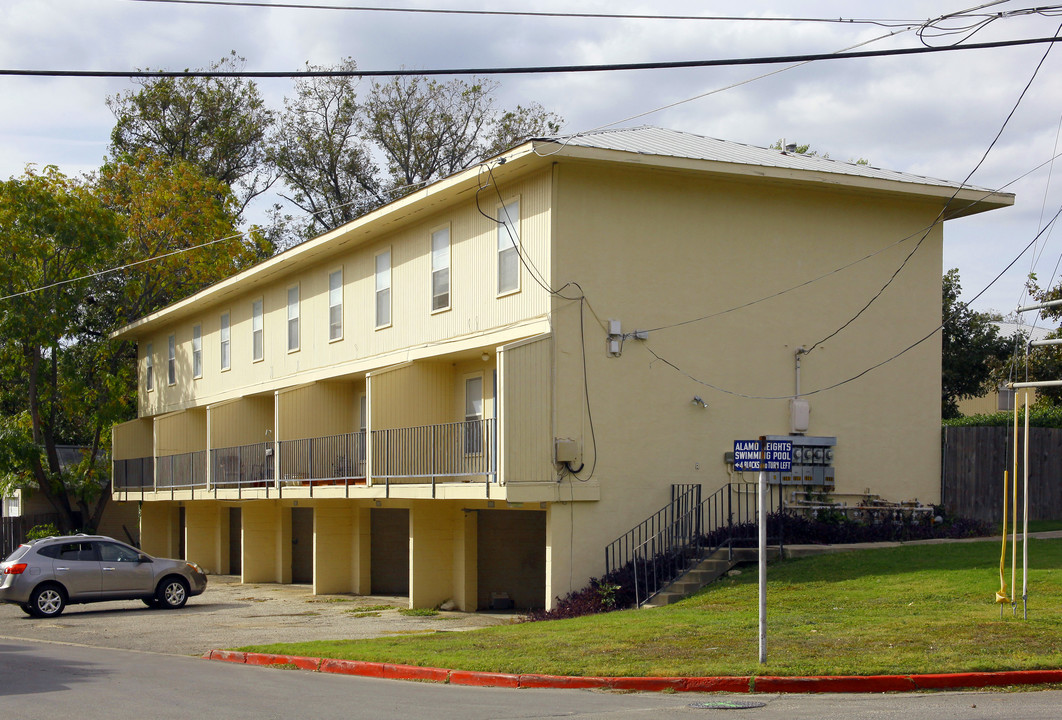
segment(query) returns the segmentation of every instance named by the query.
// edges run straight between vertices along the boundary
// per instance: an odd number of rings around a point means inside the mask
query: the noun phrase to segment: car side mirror
[[[143,553],[138,553],[138,563],[148,563],[152,562],[150,557]]]

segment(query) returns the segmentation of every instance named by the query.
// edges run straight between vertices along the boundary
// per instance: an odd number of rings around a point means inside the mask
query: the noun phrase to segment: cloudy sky
[[[871,41],[863,49],[919,47],[918,24],[972,7],[974,0],[864,2],[725,0],[697,2],[614,0],[539,0],[499,4],[480,0],[373,0],[377,7],[522,10],[596,13],[705,15],[753,18],[843,18],[888,21],[881,24],[792,21],[547,18],[216,6],[140,0],[5,0],[0,6],[0,69],[107,70],[203,68],[233,50],[246,59],[246,70],[298,71],[306,62],[328,66],[350,56],[364,69],[491,67],[671,61],[833,52]],[[566,118],[565,133],[612,125],[652,124],[765,147],[780,138],[809,144],[837,160],[868,158],[873,165],[957,181],[965,179],[989,147],[1049,45],[1034,45],[911,56],[815,62],[726,89],[784,66],[655,70],[584,74],[504,76],[498,98],[503,107],[536,100]],[[1049,54],[1002,136],[969,182],[1018,194],[1015,207],[947,223],[943,269],[959,267],[967,300],[985,288],[1062,206],[1062,157],[1055,178],[1049,160],[1058,153],[1062,100],[1062,46]],[[114,119],[104,99],[134,86],[124,79],[55,79],[0,76],[0,178],[20,175],[27,163],[58,165],[68,175],[92,170],[102,164]],[[975,308],[1009,312],[1018,304],[1025,275],[1034,269],[1045,284],[1055,273],[1062,248],[1062,230],[1046,238],[975,302]],[[969,43],[1053,36],[1062,22],[1061,16],[1018,13],[1033,3],[995,2],[977,13],[1005,13],[970,38]],[[258,83],[268,102],[279,109],[292,81],[265,80]],[[945,46],[964,39],[965,33],[925,39]],[[949,20],[943,27],[956,30],[981,17]],[[701,95],[696,99],[629,121],[633,116]],[[343,0],[313,0],[313,4],[354,5]]]

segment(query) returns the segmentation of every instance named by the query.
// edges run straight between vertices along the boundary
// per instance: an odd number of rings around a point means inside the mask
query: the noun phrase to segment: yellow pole
[[[1016,565],[1017,501],[1018,471],[1018,418],[1017,411],[1018,403],[1015,401],[1014,452],[1014,470],[1012,491],[1013,495],[1013,516],[1015,520],[1012,524],[1013,533],[1012,536],[1012,577],[1010,601],[1013,607],[1015,603]],[[1028,395],[1026,391],[1024,398],[1024,405],[1023,407],[1026,419],[1028,415],[1028,409],[1027,407]]]
[[[1002,618],[1002,605],[1008,601],[1007,592],[1007,587],[1005,581],[1005,564],[1007,540],[1007,529],[1008,489],[1008,472],[1004,470],[1003,499],[1002,542],[999,569],[1000,590],[996,594],[995,599],[996,603],[1001,605],[1000,612]]]

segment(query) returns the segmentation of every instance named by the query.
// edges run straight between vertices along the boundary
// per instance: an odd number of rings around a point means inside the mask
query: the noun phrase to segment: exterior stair
[[[677,602],[694,593],[723,576],[737,565],[757,562],[758,556],[757,548],[720,548],[644,603],[642,607],[661,607]],[[769,562],[780,558],[779,547],[773,546],[767,548],[767,558]]]

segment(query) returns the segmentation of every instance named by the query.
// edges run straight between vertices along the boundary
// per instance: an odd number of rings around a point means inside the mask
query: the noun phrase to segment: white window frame
[[[430,264],[431,268],[429,280],[429,292],[431,299],[431,310],[433,314],[447,311],[451,309],[452,301],[451,262],[451,227],[447,225],[432,231],[430,238]],[[445,272],[445,304],[436,306],[437,298],[443,294],[436,294],[436,276]],[[436,252],[436,242],[445,239],[445,252]]]
[[[221,314],[219,322],[219,356],[220,370],[223,372],[231,369],[231,314],[227,311]]]
[[[392,291],[392,261],[391,248],[389,247],[376,253],[374,257],[374,314],[375,326],[377,330],[391,327],[393,320],[392,314],[393,310]],[[381,318],[381,300],[386,300],[386,318]],[[380,260],[386,255],[386,268],[381,269]]]
[[[464,418],[465,439],[464,444],[464,451],[467,456],[483,454],[483,422],[485,418],[485,382],[483,373],[476,373],[464,376],[463,391],[465,405]],[[475,399],[470,412],[470,394],[471,384],[477,381],[479,385],[478,406],[478,412],[475,412]]]
[[[521,272],[522,260],[520,256],[521,248],[520,223],[520,199],[516,198],[497,208],[497,250],[496,271],[497,279],[496,288],[498,297],[504,296],[520,292],[521,288]],[[502,288],[502,271],[503,259],[511,262],[510,258],[515,258],[515,286]]]
[[[202,378],[203,374],[202,329],[201,323],[193,326],[192,335],[192,358],[193,378],[196,379]]]
[[[286,325],[287,333],[287,351],[290,353],[299,351],[301,346],[300,310],[301,302],[301,295],[299,283],[287,288],[287,321]]]
[[[146,343],[145,356],[145,379],[146,389],[149,393],[154,390],[154,374],[153,351],[152,343]]]
[[[335,342],[343,339],[344,333],[343,310],[344,291],[343,278],[343,268],[341,267],[329,273],[328,278],[328,322],[329,342]]]
[[[264,301],[262,297],[252,301],[252,362],[260,362],[264,360],[265,345],[264,344]]]
[[[168,339],[167,376],[167,381],[168,385],[172,386],[176,384],[176,339],[175,334],[169,334]]]

